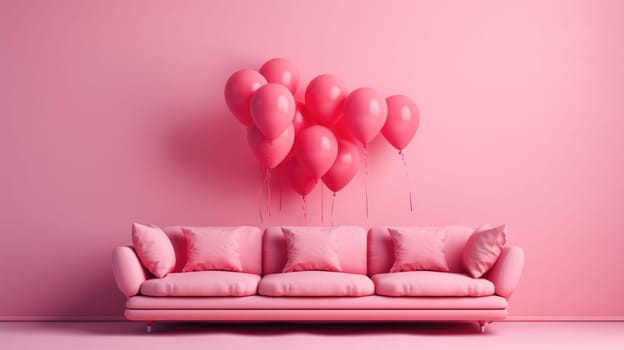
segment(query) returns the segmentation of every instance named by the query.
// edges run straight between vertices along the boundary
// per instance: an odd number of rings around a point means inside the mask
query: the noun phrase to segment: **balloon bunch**
[[[294,190],[304,198],[312,191],[320,180],[335,194],[346,186],[358,172],[361,163],[359,147],[363,147],[366,164],[366,146],[381,133],[401,154],[416,133],[419,123],[419,110],[411,99],[402,95],[396,95],[386,98],[375,89],[363,87],[349,93],[344,83],[337,76],[326,74],[317,76],[305,87],[304,102],[296,102],[295,96],[299,85],[299,71],[292,62],[281,58],[274,58],[264,63],[259,71],[247,69],[237,71],[230,76],[225,85],[225,100],[230,110],[241,123],[248,127],[247,136],[249,145],[263,167],[269,196],[270,170],[283,164],[290,177]]]

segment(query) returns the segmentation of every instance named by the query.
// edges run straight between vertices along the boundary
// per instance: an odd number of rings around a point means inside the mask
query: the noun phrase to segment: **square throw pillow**
[[[498,259],[506,242],[505,225],[494,227],[487,225],[483,225],[475,230],[469,238],[464,248],[462,258],[463,265],[471,276],[475,278],[479,278],[492,268]]]
[[[446,235],[446,230],[443,228],[423,228],[414,227],[410,228],[388,228],[393,244],[395,260],[389,272],[413,271],[416,270],[449,271],[444,249],[444,242]]]
[[[241,230],[247,229],[243,227],[222,228],[224,227],[204,227],[202,228],[182,228],[187,244],[187,261],[182,271],[184,272],[210,270],[219,270],[239,272],[243,271],[240,259],[239,244]]]
[[[158,278],[162,278],[172,271],[175,266],[176,260],[175,252],[171,241],[162,229],[156,226],[150,226],[134,223],[132,229],[132,238],[133,246],[142,265],[153,275]]]
[[[303,228],[305,227],[291,228],[283,227],[282,230],[286,239],[287,251],[287,261],[282,272],[291,272],[313,270],[331,271],[338,272],[342,271],[338,254],[338,248],[339,228]]]

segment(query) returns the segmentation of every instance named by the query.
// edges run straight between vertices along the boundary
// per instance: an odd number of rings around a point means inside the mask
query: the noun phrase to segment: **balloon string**
[[[266,199],[267,212],[269,217],[272,215],[271,208],[271,169],[267,167],[265,174],[265,181],[267,194]]]
[[[405,154],[401,149],[399,152],[400,156],[401,155],[406,174],[407,184],[409,197],[410,211],[413,212],[413,205],[411,188],[411,184],[409,170]]]
[[[279,189],[279,211],[282,212],[282,205],[283,191],[282,176],[283,174],[282,167],[278,167],[277,170],[277,174]]]
[[[262,201],[263,195],[262,197],[263,191],[263,184],[261,180],[260,186],[258,188],[258,213],[262,224],[263,222],[264,224],[264,220],[262,206],[263,206]]]
[[[366,217],[368,220],[369,216],[369,205],[368,184],[368,164],[367,149],[365,145],[364,147],[364,151],[365,171],[365,199]]]
[[[324,212],[323,187],[324,187],[321,183],[320,190],[320,197],[321,195],[320,202],[320,207],[321,211],[320,216],[321,223],[325,222],[324,221]]]
[[[336,196],[336,192],[333,192],[333,194],[331,202],[331,227],[334,227],[334,209]]]
[[[304,220],[304,225],[307,225],[307,201],[306,196],[302,196],[302,212]]]

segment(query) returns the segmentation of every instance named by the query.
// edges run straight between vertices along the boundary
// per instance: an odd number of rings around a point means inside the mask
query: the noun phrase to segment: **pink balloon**
[[[299,72],[296,66],[290,61],[280,58],[273,58],[264,63],[260,69],[260,73],[264,76],[269,83],[275,83],[283,85],[289,89],[294,96],[299,86]]]
[[[293,124],[295,129],[297,135],[300,131],[308,126],[312,125],[312,122],[310,121],[306,106],[300,102],[296,102],[296,109],[295,114],[293,120]]]
[[[248,143],[254,154],[260,161],[263,166],[270,169],[277,167],[285,158],[287,156],[294,144],[295,137],[294,126],[290,125],[281,135],[273,139],[267,139],[252,122],[248,128],[247,139],[248,137]]]
[[[338,147],[336,138],[331,130],[321,125],[313,125],[301,131],[297,138],[296,151],[296,158],[300,165],[317,179],[322,177],[332,166],[337,156]]]
[[[358,172],[360,164],[360,154],[358,148],[353,144],[344,140],[340,140],[338,146],[338,152],[337,157],[333,165],[329,170],[322,178],[323,181],[328,188],[334,192],[337,192],[344,188],[353,178]]]
[[[342,139],[350,142],[359,147],[363,147],[364,145],[350,133],[345,118],[340,118],[338,122],[332,127],[332,130],[338,139]]]
[[[299,194],[303,196],[307,196],[315,187],[319,180],[305,170],[296,160],[292,160],[287,164],[289,164],[290,178],[294,190]]]
[[[312,119],[323,125],[330,127],[336,123],[341,116],[343,106],[347,93],[346,87],[340,79],[332,75],[325,74],[315,77],[308,85],[305,92],[305,102]]]
[[[226,104],[235,117],[238,118],[241,123],[247,126],[251,124],[250,105],[252,96],[255,91],[263,85],[267,84],[267,80],[258,72],[253,70],[245,69],[233,73],[227,81],[225,86],[224,93]]]
[[[399,150],[403,150],[409,143],[415,134],[419,126],[420,117],[417,105],[408,97],[401,95],[393,95],[386,99],[388,110],[388,115],[387,120],[381,132],[391,145]]]
[[[313,123],[309,121],[309,118],[307,114],[307,111],[303,103],[297,102],[297,105],[295,115],[293,119],[293,125],[295,129],[295,138],[300,132],[300,131],[304,129],[309,126],[313,125]],[[295,154],[296,147],[293,147],[287,156],[285,160],[289,160],[293,158]]]
[[[344,116],[346,124],[351,134],[357,139],[365,145],[371,142],[379,133],[385,124],[387,117],[387,105],[383,96],[375,90],[370,88],[360,88],[353,91],[346,99],[344,109]]]
[[[259,88],[253,95],[251,101],[251,116],[254,123],[266,138],[273,139],[282,134],[292,123],[295,113],[296,106],[294,98],[291,92],[285,87],[279,84],[269,83]]]

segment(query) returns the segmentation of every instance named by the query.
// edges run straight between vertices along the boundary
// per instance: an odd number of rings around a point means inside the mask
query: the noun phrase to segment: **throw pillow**
[[[318,270],[339,272],[342,271],[338,254],[338,228],[289,228],[283,227],[282,230],[286,239],[287,249],[287,261],[282,272],[290,272],[312,270]]]
[[[158,278],[162,278],[172,271],[175,266],[176,261],[175,252],[172,244],[168,237],[162,229],[156,226],[150,226],[134,223],[132,229],[132,238],[133,246],[142,265],[153,275]]]
[[[475,278],[479,278],[492,268],[498,259],[506,242],[505,225],[498,226],[493,228],[488,225],[484,225],[476,229],[469,238],[464,248],[462,258],[463,265],[471,276]]]
[[[187,261],[182,271],[184,272],[210,270],[221,270],[239,272],[243,270],[240,258],[239,248],[240,232],[246,228],[241,227],[225,228],[209,227],[201,228],[182,228],[187,244]]]
[[[446,230],[443,228],[388,228],[393,243],[395,260],[389,272],[413,271],[416,270],[449,271],[444,249],[444,242],[446,235]]]

